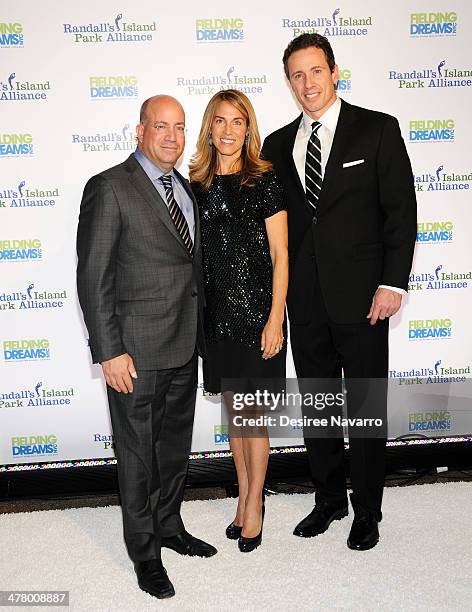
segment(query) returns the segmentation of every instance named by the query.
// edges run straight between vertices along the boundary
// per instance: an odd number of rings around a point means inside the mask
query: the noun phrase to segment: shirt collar
[[[165,174],[169,175],[175,180],[174,170],[172,169],[168,172],[166,172],[159,167],[150,160],[138,149],[135,149],[134,155],[138,162],[140,164],[147,175],[154,183],[159,179]]]
[[[332,133],[335,131],[337,124],[341,107],[341,99],[336,96],[336,100],[318,120],[322,125]],[[307,135],[311,135],[313,120],[304,110],[300,126],[302,127]]]

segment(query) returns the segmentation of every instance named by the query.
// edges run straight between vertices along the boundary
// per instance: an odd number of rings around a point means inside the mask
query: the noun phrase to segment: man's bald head
[[[136,128],[139,150],[151,161],[165,172],[171,170],[183,152],[185,144],[185,115],[182,105],[174,97],[166,95],[157,95],[144,100],[140,112],[140,122]]]

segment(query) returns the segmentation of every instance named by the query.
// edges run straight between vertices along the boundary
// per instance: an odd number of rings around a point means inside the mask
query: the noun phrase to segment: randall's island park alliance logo
[[[454,230],[453,222],[448,220],[442,220],[440,221],[424,221],[417,223],[417,231],[416,242],[420,244],[438,244],[451,243],[453,239],[453,228]]]
[[[138,98],[138,80],[136,76],[132,75],[112,75],[107,76],[89,76],[89,92],[91,100],[117,99],[134,98]]]
[[[455,121],[451,118],[427,118],[423,119],[415,119],[409,121],[408,140],[411,143],[431,143],[444,142],[446,143],[453,142],[455,138]]]
[[[126,43],[145,42],[152,41],[156,31],[156,21],[141,23],[127,19],[122,13],[118,13],[110,21],[82,23],[63,23],[63,34],[72,39],[74,43],[84,44],[103,43]]]
[[[389,369],[389,377],[392,379],[398,379],[399,386],[436,384],[454,382],[463,382],[468,378],[470,378],[471,370],[470,364],[458,366],[454,366],[449,364],[445,364],[442,359],[438,359],[435,363],[424,366],[416,367],[406,370]]]
[[[78,146],[82,152],[89,153],[116,151],[134,151],[136,147],[136,140],[134,131],[130,130],[130,124],[126,123],[119,131],[98,132],[90,134],[73,133],[71,137],[73,144]]]
[[[334,7],[330,13],[321,16],[317,15],[309,15],[300,19],[286,18],[282,18],[282,27],[290,32],[291,36],[294,37],[304,33],[319,33],[326,37],[358,37],[367,36],[373,24],[372,16],[361,14],[353,14],[338,7]]]
[[[242,19],[238,17],[232,17],[228,18],[203,18],[196,19],[195,25],[196,37],[197,42],[201,43],[242,42],[244,38],[244,23]]]
[[[389,81],[396,83],[397,87],[401,89],[447,88],[472,87],[472,70],[454,67],[448,67],[446,59],[440,59],[434,66],[425,68],[417,68],[405,70],[390,70],[388,74]]]
[[[37,434],[33,435],[19,435],[11,438],[12,452],[12,456],[16,458],[27,457],[36,457],[56,455],[58,452],[58,437],[54,434]]]
[[[266,74],[260,74],[241,72],[235,65],[231,65],[222,69],[221,73],[211,75],[205,74],[192,77],[180,76],[177,77],[177,86],[183,88],[186,95],[212,95],[220,91],[231,89],[235,89],[247,94],[257,94],[263,92],[268,82]]]
[[[17,22],[0,22],[0,49],[9,49],[22,48],[24,45],[24,40],[23,27],[21,23]]]
[[[439,164],[434,170],[420,174],[416,174],[414,178],[415,186],[415,190],[422,193],[427,192],[459,191],[468,190],[472,181],[472,171],[465,173],[455,172],[444,166],[444,164]]]
[[[409,30],[410,36],[417,38],[420,37],[455,36],[457,33],[457,22],[458,20],[456,11],[442,11],[440,12],[433,12],[411,13],[410,16]]]
[[[454,271],[444,268],[440,263],[433,271],[421,272],[415,272],[410,274],[409,279],[408,290],[417,292],[422,291],[457,289],[467,289],[470,285],[472,278],[472,271]]]
[[[71,405],[75,398],[75,392],[73,387],[65,388],[49,387],[40,380],[32,387],[25,387],[12,389],[0,387],[0,409],[54,406],[60,406]]]
[[[43,287],[38,286],[31,282],[29,285],[16,291],[8,292],[0,292],[0,315],[5,312],[15,310],[25,311],[63,308],[68,298],[66,290],[57,290],[52,291]]]
[[[17,101],[46,100],[50,91],[51,87],[50,81],[35,81],[18,78],[16,72],[11,72],[7,77],[0,81],[0,102],[11,101]]]
[[[58,201],[59,195],[59,189],[56,187],[43,188],[29,183],[25,179],[18,181],[16,186],[4,187],[0,186],[0,212],[2,208],[23,209],[33,207],[47,208],[54,207]]]

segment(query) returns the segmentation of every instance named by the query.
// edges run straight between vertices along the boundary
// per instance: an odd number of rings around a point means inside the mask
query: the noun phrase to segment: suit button
[[[191,296],[193,297],[197,297],[198,293],[196,291],[192,291]]]
[[[313,222],[312,220],[313,224],[315,224],[316,226],[317,222],[317,217],[313,217]]]

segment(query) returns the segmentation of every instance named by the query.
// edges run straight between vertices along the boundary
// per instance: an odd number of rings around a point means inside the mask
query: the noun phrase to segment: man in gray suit
[[[141,107],[140,121],[136,129],[138,148],[126,161],[91,178],[85,186],[81,207],[77,239],[78,264],[77,275],[78,294],[89,336],[93,362],[101,364],[106,382],[116,450],[125,542],[142,590],[160,598],[174,596],[174,590],[161,561],[161,546],[169,547],[181,554],[209,557],[217,552],[215,548],[186,532],[180,514],[193,426],[197,381],[197,350],[202,354],[204,346],[202,327],[203,292],[198,210],[188,183],[174,168],[185,147],[185,114],[179,102],[172,97],[160,95],[146,100]]]

